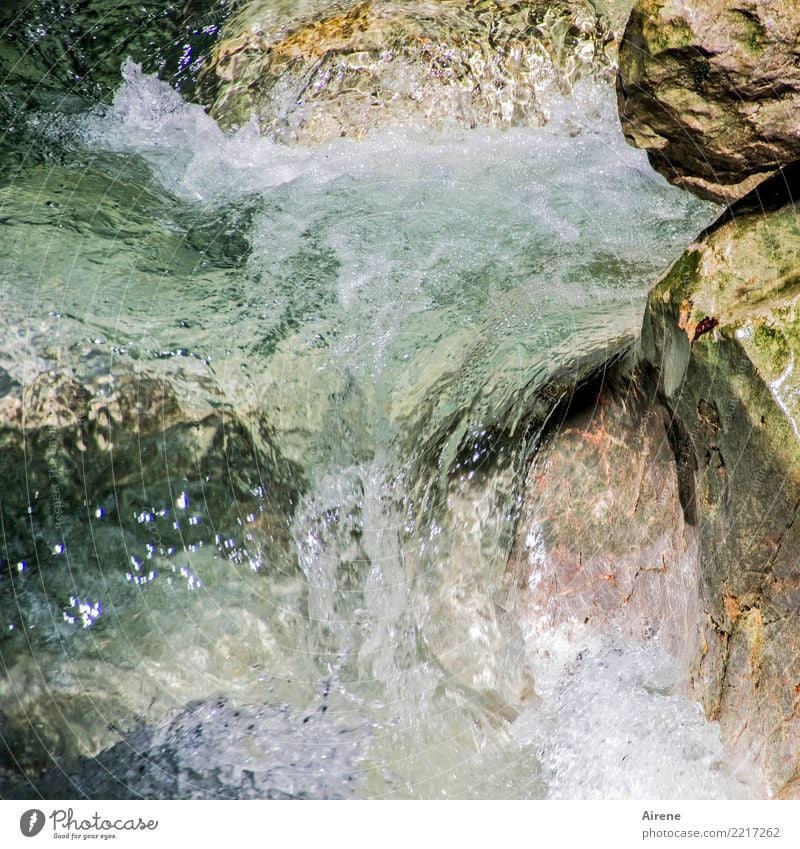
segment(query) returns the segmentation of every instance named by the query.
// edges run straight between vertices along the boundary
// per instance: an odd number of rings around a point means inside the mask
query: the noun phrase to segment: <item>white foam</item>
[[[580,799],[715,799],[750,798],[764,794],[758,776],[740,774],[721,743],[719,725],[706,719],[700,705],[683,695],[677,667],[658,643],[637,644],[571,624],[552,632],[535,631],[528,638],[539,703],[516,719],[511,731],[518,744],[536,745],[551,798]]]
[[[540,164],[569,147],[578,168],[585,145],[574,138],[585,135],[588,145],[599,144],[605,149],[603,168],[632,168],[656,184],[664,182],[647,167],[645,154],[628,146],[619,132],[613,93],[610,87],[589,81],[579,85],[571,97],[554,97],[550,104],[551,124],[543,129],[517,128],[504,131],[484,129],[435,131],[423,126],[386,127],[373,133],[364,141],[342,139],[318,148],[287,147],[260,136],[254,119],[234,133],[224,133],[199,105],[186,103],[175,90],[128,58],[122,68],[123,81],[109,109],[81,120],[80,137],[93,148],[140,153],[150,162],[164,186],[184,196],[204,200],[261,191],[301,178],[323,183],[341,176],[383,175],[385,179],[471,180],[489,171],[521,176],[519,166],[528,169],[520,189],[537,173]]]

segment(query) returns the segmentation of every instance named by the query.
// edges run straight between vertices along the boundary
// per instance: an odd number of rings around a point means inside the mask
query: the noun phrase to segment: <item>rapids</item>
[[[725,757],[715,726],[683,694],[664,652],[572,628],[548,634],[508,606],[504,575],[526,467],[558,406],[596,367],[635,341],[648,285],[713,216],[712,208],[669,186],[620,135],[612,90],[589,80],[568,96],[552,93],[547,126],[501,131],[399,127],[313,149],[283,146],[261,137],[252,123],[226,135],[199,107],[128,58],[113,101],[90,108],[33,110],[27,129],[58,155],[20,160],[0,186],[0,297],[5,323],[0,349],[3,470],[0,635],[4,794],[57,762],[73,777],[41,779],[54,795],[115,793],[112,775],[125,776],[124,746],[145,754],[155,795],[559,798],[730,797],[749,793]],[[158,784],[170,768],[183,784]]]

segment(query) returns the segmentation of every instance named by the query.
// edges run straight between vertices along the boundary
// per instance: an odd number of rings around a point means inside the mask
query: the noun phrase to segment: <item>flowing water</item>
[[[666,184],[620,136],[611,87],[587,81],[569,96],[552,96],[547,127],[500,131],[400,127],[314,149],[284,147],[259,136],[254,124],[228,134],[169,85],[128,60],[112,103],[32,109],[7,155],[0,193],[0,414],[2,557],[0,561],[0,638],[4,793],[34,792],[19,771],[50,793],[341,797],[720,797],[746,794],[700,707],[686,699],[665,652],[575,628],[549,633],[504,607],[504,575],[527,464],[560,399],[636,336],[648,285],[709,220],[714,210]],[[44,774],[54,760],[70,773]]]

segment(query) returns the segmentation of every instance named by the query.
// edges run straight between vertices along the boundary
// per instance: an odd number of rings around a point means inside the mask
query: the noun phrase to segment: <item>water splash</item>
[[[675,663],[657,643],[638,644],[574,625],[547,632],[533,627],[527,636],[540,702],[522,713],[511,728],[515,741],[536,746],[550,798],[575,799],[685,799],[752,798],[765,792],[758,776],[740,774],[721,744],[718,724],[707,721],[700,705],[687,699]]]
[[[10,732],[25,763],[42,765],[23,733],[30,718],[57,729],[67,753],[95,753],[117,741],[108,722],[159,724],[167,711],[224,693],[240,705],[284,705],[292,717],[320,701],[320,681],[328,681],[327,710],[371,728],[354,757],[363,771],[362,796],[532,796],[587,791],[540,741],[515,740],[508,729],[537,696],[551,705],[540,717],[543,727],[570,699],[539,687],[519,622],[498,603],[527,452],[554,400],[636,333],[647,283],[709,216],[708,208],[665,184],[619,136],[610,90],[588,86],[553,104],[551,123],[540,130],[434,132],[425,128],[387,128],[360,144],[345,140],[313,150],[276,145],[249,126],[224,135],[206,114],[130,62],[113,105],[77,120],[67,164],[32,170],[0,193],[4,232],[0,294],[15,332],[0,345],[8,433],[25,508],[3,495],[4,518],[16,561],[34,564],[21,574],[4,568],[3,635],[10,680],[28,681],[36,665],[49,669],[46,688],[6,688]],[[46,456],[55,460],[69,504],[68,521],[57,535]],[[69,599],[103,608],[86,629],[70,611]],[[586,727],[551,737],[566,754]],[[692,715],[689,703],[671,703],[676,717]],[[552,395],[539,394],[557,375],[563,381]],[[108,686],[108,665],[126,672]],[[638,785],[616,784],[616,793],[638,792]],[[691,734],[707,734],[698,719]]]

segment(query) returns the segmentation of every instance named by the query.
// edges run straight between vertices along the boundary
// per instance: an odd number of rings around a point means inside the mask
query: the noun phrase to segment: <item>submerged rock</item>
[[[282,669],[280,624],[266,625],[252,603],[254,592],[265,600],[273,593],[299,592],[301,584],[290,548],[288,517],[302,483],[297,468],[282,458],[265,427],[229,407],[209,403],[194,386],[188,393],[179,376],[119,366],[109,370],[107,357],[94,350],[59,369],[38,369],[32,349],[26,363],[8,362],[9,371],[0,371],[0,463],[5,487],[0,495],[4,541],[0,553],[0,693],[3,740],[13,756],[0,751],[0,769],[11,764],[34,774],[54,760],[95,753],[116,740],[136,720],[148,721],[179,704],[219,692],[222,678],[228,691],[247,699],[255,666],[272,656],[272,671]],[[177,610],[218,637],[188,642]],[[269,588],[263,585],[266,571],[272,578]]]
[[[0,771],[0,792],[4,798],[111,799],[272,799],[353,798],[364,777],[359,767],[369,740],[360,725],[338,725],[317,708],[303,715],[285,706],[255,706],[234,704],[229,698],[221,697],[189,704],[152,725],[138,729],[95,757],[65,762],[41,775],[21,782],[13,773]]]
[[[584,2],[511,2],[507,0],[445,0],[432,4],[415,0],[348,2],[336,4],[311,4],[310,12],[300,3],[299,15],[277,14],[272,3],[256,0],[239,11],[227,24],[203,80],[202,96],[213,101],[212,114],[224,126],[245,124],[255,112],[262,132],[280,140],[315,144],[341,136],[361,138],[376,126],[406,122],[500,127],[541,124],[546,120],[540,95],[549,85],[568,90],[579,79],[612,67],[603,47],[614,37],[608,20]]]
[[[683,666],[686,689],[701,701],[709,718],[719,721],[723,739],[736,758],[749,766],[766,793],[792,795],[800,765],[800,623],[795,615],[800,598],[800,522],[800,379],[795,366],[800,353],[800,217],[792,203],[772,211],[747,212],[793,194],[785,173],[756,196],[749,197],[702,235],[652,289],[645,315],[641,351],[631,379],[618,367],[616,378],[627,382],[629,393],[612,399],[606,389],[595,407],[572,418],[535,462],[528,477],[524,509],[509,574],[514,597],[530,617],[546,616],[554,624],[571,620],[613,625],[629,635],[659,640]]]
[[[740,198],[777,169],[800,157],[800,6],[791,0],[708,0],[696,4],[670,0],[641,0],[632,11],[620,49],[618,89],[622,127],[630,143],[647,150],[653,166],[671,181],[712,200],[727,202]]]

